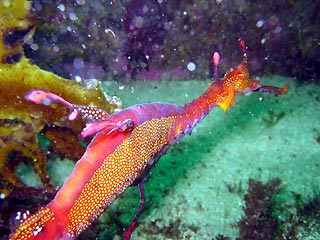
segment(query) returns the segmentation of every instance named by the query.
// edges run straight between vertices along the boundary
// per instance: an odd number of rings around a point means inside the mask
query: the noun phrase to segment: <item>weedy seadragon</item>
[[[11,234],[11,239],[71,239],[77,236],[102,214],[105,209],[122,193],[130,186],[137,185],[140,191],[140,203],[135,217],[129,227],[124,234],[124,239],[130,239],[132,233],[137,224],[144,201],[144,190],[143,185],[150,171],[155,165],[161,156],[174,144],[180,141],[183,136],[191,133],[192,129],[208,114],[213,107],[218,106],[225,111],[235,103],[235,95],[256,92],[265,92],[280,95],[287,91],[287,85],[281,88],[261,85],[259,81],[249,76],[245,41],[239,40],[243,51],[243,61],[239,66],[227,73],[221,80],[218,76],[218,65],[221,57],[217,52],[213,54],[214,80],[210,83],[205,92],[191,102],[183,106],[161,102],[135,105],[114,114],[108,114],[101,110],[90,106],[82,106],[70,103],[53,93],[41,90],[32,90],[27,94],[26,99],[35,103],[49,105],[53,102],[59,102],[65,105],[70,109],[69,120],[73,120],[80,116],[91,119],[81,133],[82,137],[95,135],[85,152],[74,168],[72,172],[51,202],[36,213],[20,219],[21,223],[17,230]]]

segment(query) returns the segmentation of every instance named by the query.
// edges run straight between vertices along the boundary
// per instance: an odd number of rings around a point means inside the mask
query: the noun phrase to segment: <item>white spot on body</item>
[[[33,235],[36,236],[41,232],[43,228],[39,226],[37,226],[34,230],[34,231]]]

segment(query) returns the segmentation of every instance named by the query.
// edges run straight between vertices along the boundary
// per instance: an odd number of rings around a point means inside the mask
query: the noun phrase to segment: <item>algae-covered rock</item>
[[[20,54],[22,51],[22,47],[23,43],[27,41],[33,35],[34,31],[34,24],[26,18],[29,12],[32,2],[30,1],[13,0],[11,1],[6,0],[0,2],[0,43],[0,58],[2,63],[6,62],[10,58],[17,54]]]
[[[74,103],[84,105],[91,105],[112,113],[115,109],[120,107],[120,102],[118,98],[105,96],[100,88],[100,83],[89,89],[75,82],[60,77],[50,72],[42,70],[23,55],[23,44],[30,39],[35,31],[35,18],[28,15],[32,2],[23,0],[0,1],[0,102],[1,106],[0,115],[0,194],[2,199],[14,193],[20,195],[27,194],[36,190],[25,185],[15,174],[15,170],[22,161],[31,163],[35,171],[39,176],[43,184],[50,190],[50,179],[46,171],[46,161],[47,155],[39,145],[37,135],[41,134],[47,137],[50,141],[56,154],[62,154],[76,161],[86,149],[79,143],[78,135],[84,125],[84,121],[80,119],[71,123],[66,119],[69,110],[58,103],[51,108],[28,102],[24,98],[28,91],[35,89],[43,89],[53,92]]]

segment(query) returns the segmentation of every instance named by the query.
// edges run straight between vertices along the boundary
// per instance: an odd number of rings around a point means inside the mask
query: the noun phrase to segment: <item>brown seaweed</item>
[[[0,113],[0,192],[2,198],[8,197],[15,190],[28,189],[15,174],[15,169],[22,161],[31,163],[35,171],[39,176],[44,185],[50,186],[50,179],[46,171],[46,155],[39,145],[37,135],[45,130],[45,135],[51,142],[53,151],[76,160],[84,151],[77,137],[85,122],[81,119],[71,123],[66,120],[68,109],[58,103],[52,108],[27,102],[24,97],[30,89],[43,89],[54,92],[74,103],[78,104],[95,106],[111,113],[121,105],[117,98],[106,100],[106,96],[102,92],[99,84],[91,89],[82,86],[78,83],[62,78],[50,72],[42,70],[23,55],[23,44],[33,36],[35,24],[28,19],[31,2],[22,0],[0,2],[0,104],[1,108]],[[17,55],[22,56],[16,61],[7,61]],[[65,141],[56,141],[61,137]],[[75,148],[78,153],[73,153]]]
[[[20,0],[0,1],[0,213],[0,236],[7,236],[10,232],[10,220],[16,212],[22,209],[36,210],[40,206],[52,199],[56,190],[51,184],[46,168],[48,158],[56,156],[65,156],[75,161],[82,155],[85,149],[80,142],[79,135],[85,123],[83,119],[79,119],[73,122],[67,121],[66,117],[68,112],[67,108],[60,104],[54,104],[51,108],[25,101],[25,96],[31,89],[41,89],[51,91],[76,104],[95,106],[109,113],[113,113],[116,108],[120,108],[121,104],[118,98],[105,96],[101,90],[99,82],[93,87],[89,88],[70,80],[62,78],[52,73],[41,69],[24,56],[23,49],[23,44],[27,42],[35,32],[35,24],[29,14],[31,1]],[[34,172],[40,177],[43,187],[33,187],[26,184],[17,176],[16,171],[21,163],[26,163],[32,165]],[[44,151],[39,142],[39,136],[45,137],[50,142],[49,151]]]

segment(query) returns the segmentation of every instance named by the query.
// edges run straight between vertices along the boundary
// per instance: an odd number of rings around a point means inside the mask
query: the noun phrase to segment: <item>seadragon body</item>
[[[17,230],[11,235],[10,239],[71,239],[77,236],[85,229],[122,193],[130,186],[138,185],[141,196],[140,204],[135,218],[124,235],[125,239],[129,239],[137,223],[144,200],[143,184],[149,172],[158,160],[172,145],[180,140],[185,134],[191,134],[192,129],[207,115],[214,106],[220,106],[224,111],[235,102],[235,95],[253,92],[267,92],[275,94],[282,94],[288,90],[286,86],[280,88],[269,86],[262,86],[258,80],[250,78],[247,66],[247,60],[244,41],[240,40],[243,51],[244,60],[239,66],[225,75],[223,79],[219,79],[217,71],[220,56],[216,52],[213,56],[215,71],[215,80],[211,83],[203,94],[184,106],[166,103],[153,103],[141,104],[133,106],[111,115],[93,107],[89,107],[72,104],[52,93],[40,90],[31,90],[25,98],[36,103],[49,105],[53,101],[61,102],[70,108],[69,120],[73,120],[80,115],[91,119],[81,133],[82,137],[95,134],[85,153],[77,163],[73,171],[51,202],[36,213],[22,218],[21,223]]]

